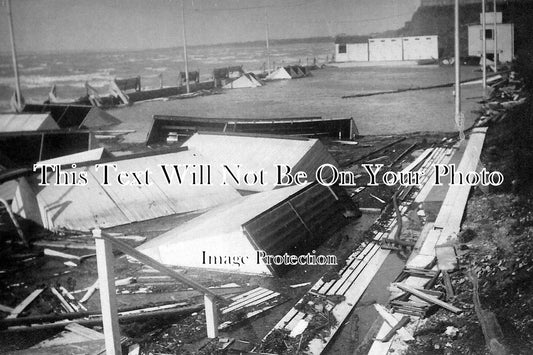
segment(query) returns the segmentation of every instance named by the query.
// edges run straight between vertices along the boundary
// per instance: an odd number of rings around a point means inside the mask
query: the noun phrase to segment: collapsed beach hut
[[[163,152],[154,152],[99,161],[99,167],[93,162],[79,164],[74,170],[68,166],[61,168],[62,174],[51,172],[47,174],[49,185],[41,186],[39,174],[28,176],[25,182],[20,182],[13,204],[13,211],[51,230],[62,228],[78,230],[88,230],[95,227],[106,228],[176,214],[206,210],[220,204],[240,198],[238,192],[231,186],[221,184],[221,179],[216,171],[212,171],[212,184],[199,181],[201,173],[193,174],[184,165],[191,168],[209,165],[208,161],[197,153],[186,149],[182,148]],[[184,164],[180,167],[181,181],[177,177],[173,164]],[[109,167],[107,180],[102,164],[114,164],[117,168]],[[63,184],[67,178],[74,179],[67,185]],[[163,170],[160,165],[166,166],[166,174]],[[85,176],[85,184],[79,177]]]
[[[50,114],[33,114],[0,114],[0,132],[30,131],[51,130],[59,129],[59,127],[51,116]]]
[[[46,104],[45,104],[26,104],[24,107],[23,112],[28,113],[49,113],[60,128],[76,128],[80,129],[87,128],[109,127],[121,123],[117,118],[97,107],[81,105]]]
[[[292,77],[285,67],[280,67],[268,74],[265,80],[281,80],[292,79]]]
[[[275,70],[268,75],[264,80],[275,80],[294,79],[304,77],[310,75],[310,73],[305,67],[297,65],[290,66],[280,67]]]
[[[217,68],[213,69],[213,77],[214,87],[220,87],[225,85],[229,82],[243,75],[244,73],[242,66],[227,66],[229,67]]]
[[[8,132],[0,132],[0,150],[2,158],[2,164],[8,168],[17,168],[30,166],[39,161],[90,150],[99,147],[93,135],[90,131],[48,130],[50,131],[30,131]]]
[[[243,75],[236,79],[230,82],[223,86],[224,89],[249,88],[253,88],[263,86],[263,85],[257,78],[253,73],[244,73]]]
[[[213,118],[163,115],[154,115],[152,126],[147,136],[147,145],[181,142],[199,131],[252,133],[296,136],[303,136],[334,137],[340,139],[352,139],[354,135],[359,135],[353,118],[290,117],[284,118],[266,118],[262,119],[246,118]]]
[[[304,186],[293,186],[251,195],[214,209],[163,234],[138,247],[138,250],[164,264],[187,267],[222,270],[241,273],[270,274],[279,275],[291,268],[290,263],[270,263],[261,257],[261,251],[272,256],[295,255],[312,256],[305,259],[311,264],[314,249],[349,221],[342,215],[347,206],[340,202],[339,196],[347,193],[341,188],[331,188],[315,183]]]
[[[197,151],[213,163],[218,170],[227,177],[227,181],[238,190],[257,192],[271,190],[278,187],[278,174],[284,175],[290,168],[292,174],[300,171],[307,174],[307,181],[315,181],[315,174],[320,165],[327,164],[337,167],[337,163],[324,146],[318,139],[300,138],[277,136],[268,136],[225,133],[214,133],[198,132],[183,144]],[[288,178],[283,178],[281,182],[288,182]],[[326,173],[331,173],[331,169],[325,169]],[[330,175],[325,173],[325,177]]]

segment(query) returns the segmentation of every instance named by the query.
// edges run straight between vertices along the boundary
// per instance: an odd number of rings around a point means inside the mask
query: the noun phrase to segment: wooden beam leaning
[[[207,330],[207,334],[209,338],[216,338],[218,335],[218,320],[216,300],[218,299],[227,300],[222,296],[218,295],[212,291],[196,282],[187,278],[168,267],[162,264],[133,248],[121,241],[116,239],[97,228],[93,230],[93,234],[97,243],[97,255],[99,250],[98,242],[104,241],[115,246],[118,250],[159,271],[183,283],[204,294]],[[113,293],[115,293],[113,277],[109,280],[106,280],[107,284],[100,283],[100,290],[105,287],[112,287]],[[102,303],[102,314],[104,318],[105,316],[104,308]],[[114,317],[117,317],[116,307],[115,305]],[[113,337],[119,342],[119,335]],[[106,349],[107,347],[107,335],[106,337]],[[101,277],[99,268],[99,279]],[[112,257],[111,248],[110,251]],[[117,324],[118,327],[118,319]]]
[[[6,318],[9,319],[18,317],[19,314],[24,311],[25,308],[42,293],[44,289],[36,289],[18,305],[16,306]]]
[[[440,300],[436,297],[430,295],[421,291],[401,283],[394,284],[402,290],[412,294],[417,297],[423,300],[437,305],[451,311],[455,313],[459,313],[463,311],[463,310],[443,301]]]
[[[213,292],[213,291],[194,281],[189,279],[150,257],[129,246],[129,245],[120,240],[116,239],[107,233],[100,231],[101,238],[110,242],[115,248],[145,264],[175,279],[200,292],[211,296],[216,299],[226,300],[226,298]]]

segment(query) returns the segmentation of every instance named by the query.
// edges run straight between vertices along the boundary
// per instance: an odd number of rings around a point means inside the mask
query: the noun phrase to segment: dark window
[[[493,39],[493,30],[491,29],[486,29],[485,32],[486,39]],[[483,40],[483,30],[480,30],[480,40]]]
[[[346,45],[347,44],[339,44],[338,53],[345,53],[347,52]]]

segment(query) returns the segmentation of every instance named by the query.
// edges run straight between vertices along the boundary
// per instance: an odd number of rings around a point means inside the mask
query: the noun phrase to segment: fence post
[[[114,276],[114,261],[111,243],[101,237],[101,230],[97,228],[93,230],[93,236],[95,239],[97,259],[98,280],[99,284],[100,300],[106,350],[106,354],[111,355],[122,355],[121,349],[120,334],[118,319],[116,299],[116,294]]]
[[[213,296],[204,293],[205,310],[206,322],[207,334],[208,338],[214,338],[218,337],[218,315],[216,302]]]

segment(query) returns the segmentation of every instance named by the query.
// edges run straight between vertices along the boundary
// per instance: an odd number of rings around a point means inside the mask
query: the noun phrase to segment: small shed
[[[403,60],[403,55],[402,38],[375,38],[373,39],[369,39],[369,61],[399,61]]]
[[[338,62],[363,61],[369,61],[369,56],[368,37],[362,36],[338,36],[335,40],[335,61]]]
[[[439,55],[438,46],[438,36],[420,36],[404,37],[402,38],[403,44],[403,60],[417,60],[434,59],[438,59]]]
[[[494,31],[494,24],[487,22],[486,25],[486,50],[487,56],[493,55],[494,51],[495,42],[497,42],[497,51],[498,61],[503,62],[511,62],[514,57],[514,24],[510,23],[496,23],[496,31]],[[476,25],[468,25],[468,55],[482,57],[482,44],[483,40],[482,25]]]

